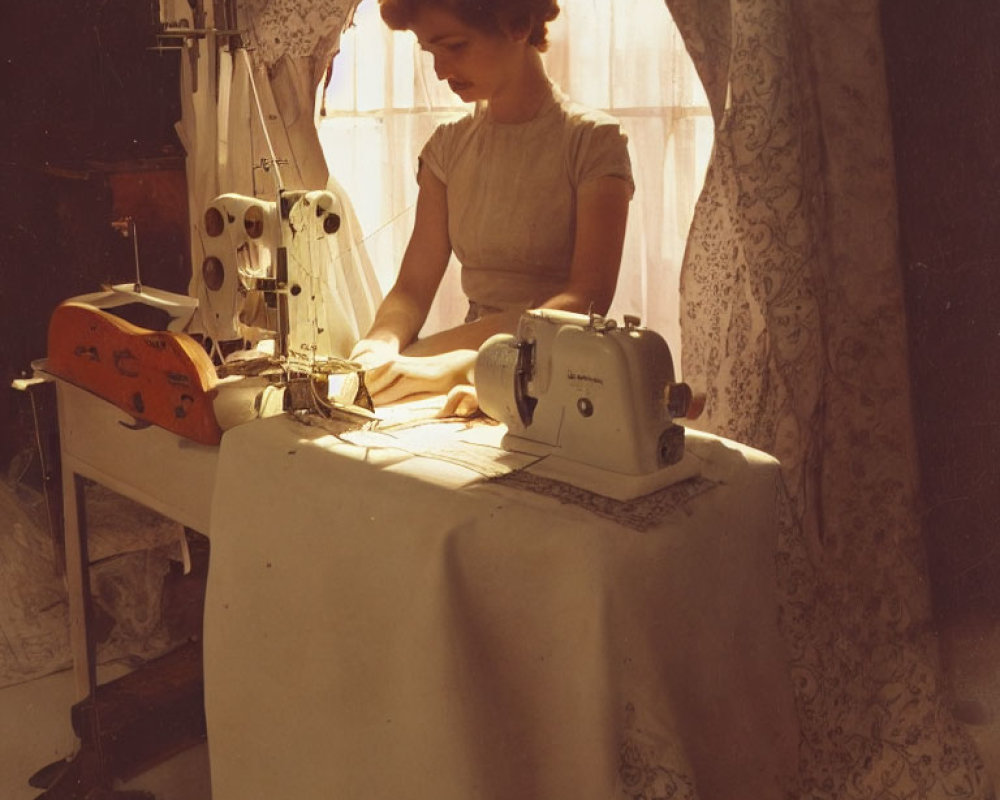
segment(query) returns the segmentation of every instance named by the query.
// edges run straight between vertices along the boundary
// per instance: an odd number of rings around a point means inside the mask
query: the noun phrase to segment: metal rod
[[[236,29],[200,28],[166,28],[155,35],[163,37],[196,36],[202,37],[211,34],[226,36],[243,34],[240,30]]]
[[[254,75],[254,69],[246,48],[240,49],[248,71],[249,84],[253,95],[255,107],[259,117],[269,156],[275,173],[276,192],[280,203],[280,194],[284,187],[276,155],[269,133],[266,119],[259,96]]]
[[[131,232],[133,240],[134,250],[135,270],[136,274],[134,288],[135,292],[142,293],[142,287],[140,265],[138,246],[137,225],[136,227],[135,219],[130,217]]]

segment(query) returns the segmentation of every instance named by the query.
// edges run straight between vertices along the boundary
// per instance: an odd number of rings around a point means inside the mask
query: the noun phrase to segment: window
[[[667,338],[679,367],[678,279],[685,239],[713,141],[712,117],[699,81],[663,0],[563,0],[561,14],[549,27],[550,46],[544,57],[550,76],[573,99],[616,116],[629,136],[636,184],[618,289],[611,315],[636,314]],[[376,0],[364,0],[356,11],[355,26],[344,34],[326,95],[326,115],[320,125],[320,135],[332,176],[343,186],[355,206],[380,283],[386,291],[393,281],[412,226],[416,191],[415,173],[418,153],[436,125],[470,109],[436,79],[429,56],[421,53],[410,32],[391,33],[380,19]],[[425,333],[461,322],[466,310],[454,264],[430,315]]]

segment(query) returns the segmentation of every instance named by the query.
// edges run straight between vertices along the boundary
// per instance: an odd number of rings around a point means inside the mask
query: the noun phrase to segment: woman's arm
[[[621,262],[631,190],[629,183],[619,177],[605,176],[588,181],[578,188],[577,195],[575,240],[568,285],[562,292],[546,300],[540,307],[587,313],[592,309],[597,314],[606,314],[614,297]]]
[[[587,182],[579,187],[577,194],[576,229],[568,284],[562,292],[541,302],[540,307],[587,313],[591,310],[602,315],[607,312],[614,295],[620,268],[631,190],[630,185],[620,177],[604,176]],[[515,331],[521,315],[520,311],[490,314],[477,321],[448,329],[403,346],[407,356],[430,356],[458,349],[476,349],[491,336],[497,333]]]
[[[352,351],[351,358],[369,366],[380,363],[394,356],[415,340],[425,320],[451,255],[445,184],[427,169],[421,168],[418,172],[419,187],[414,228],[403,257],[396,282],[379,307],[370,330]]]

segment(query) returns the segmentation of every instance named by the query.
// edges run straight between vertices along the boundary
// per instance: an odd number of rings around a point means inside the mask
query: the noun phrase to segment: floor
[[[988,771],[992,774],[995,783],[1000,788],[1000,619],[991,613],[967,614],[961,619],[946,620],[941,630],[941,645],[944,682],[954,699],[953,710],[955,717],[962,723],[975,742]]]
[[[975,742],[986,767],[987,772],[992,776],[995,786],[1000,786],[1000,721],[995,719],[989,724],[966,725],[966,727]]]
[[[69,708],[74,703],[72,672],[64,671],[38,679],[0,689],[0,798],[7,800],[33,800],[43,791],[29,786],[28,779],[38,769],[57,760],[72,755],[75,747],[75,739],[69,722]],[[158,800],[210,800],[211,794],[207,745],[191,748],[125,783],[115,787],[148,791]],[[101,681],[114,677],[114,667],[101,675]]]

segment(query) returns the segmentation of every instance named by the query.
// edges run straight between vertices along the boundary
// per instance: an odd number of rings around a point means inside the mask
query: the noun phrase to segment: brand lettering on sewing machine
[[[113,360],[115,368],[120,374],[129,377],[138,377],[139,373],[139,362],[137,358],[128,348],[113,351]]]
[[[98,349],[93,346],[80,345],[75,348],[73,352],[74,356],[84,357],[92,361],[99,362],[100,360],[100,355]]]
[[[576,380],[588,382],[600,385],[604,385],[604,381],[600,377],[578,373],[572,372],[572,371],[567,374],[568,380]]]
[[[173,371],[168,371],[166,374],[167,381],[172,384],[176,385],[187,386],[191,383],[189,376]]]

